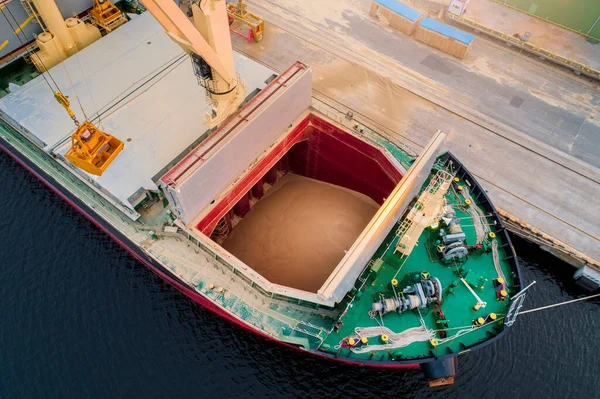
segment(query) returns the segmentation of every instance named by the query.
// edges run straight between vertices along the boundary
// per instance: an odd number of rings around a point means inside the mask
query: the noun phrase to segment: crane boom
[[[244,99],[245,91],[243,84],[239,83],[235,70],[229,27],[229,23],[225,0],[196,0],[192,4],[193,24],[172,0],[141,0],[147,9],[163,27],[169,36],[191,56],[195,73],[199,82],[206,90],[212,106],[212,111],[205,114],[204,123],[209,127],[218,124],[230,115]],[[71,146],[64,156],[77,167],[91,174],[100,176],[124,148],[123,142],[101,130],[87,120],[80,124],[71,108],[69,98],[57,89],[53,94],[58,103],[63,106],[77,127],[71,138]],[[105,5],[98,10],[109,9],[113,3],[98,0],[97,5]]]
[[[235,69],[225,0],[200,0],[192,3],[193,23],[172,0],[141,0],[144,5],[163,27],[172,40],[183,48],[191,57],[196,75],[200,83],[207,91],[213,106],[212,112],[207,114],[205,118],[205,124],[211,127],[217,124],[231,114],[244,99],[245,91],[243,86],[238,80]]]

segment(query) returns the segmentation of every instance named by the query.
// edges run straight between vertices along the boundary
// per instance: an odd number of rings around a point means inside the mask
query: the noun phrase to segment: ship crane
[[[225,0],[197,0],[191,5],[193,24],[172,0],[142,0],[148,11],[158,20],[168,35],[190,55],[195,73],[201,86],[205,88],[212,107],[212,111],[205,115],[204,122],[209,128],[218,124],[234,112],[245,97],[245,89],[236,76],[229,27],[229,22]],[[65,156],[71,163],[90,174],[100,176],[124,148],[124,144],[116,138],[102,131],[87,120],[80,124],[71,108],[68,98],[57,87],[54,91],[54,97],[65,109],[77,127],[76,132],[71,137],[71,146]],[[99,12],[104,12],[104,16],[116,15],[112,10],[112,3],[107,0],[96,0]]]
[[[172,0],[141,0],[145,7],[159,22],[173,41],[179,45],[190,55],[195,73],[199,83],[206,91],[212,106],[211,112],[207,112],[204,118],[204,122],[209,128],[217,125],[235,111],[245,98],[245,88],[239,80],[235,70],[226,3],[226,0],[193,0],[191,7],[193,23]]]

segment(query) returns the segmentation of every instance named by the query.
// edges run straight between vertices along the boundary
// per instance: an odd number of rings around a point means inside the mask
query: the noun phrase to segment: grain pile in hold
[[[328,277],[376,212],[379,206],[374,200],[360,193],[337,186],[290,173],[278,181],[239,223],[224,242],[223,247],[253,269],[272,282],[315,293]]]

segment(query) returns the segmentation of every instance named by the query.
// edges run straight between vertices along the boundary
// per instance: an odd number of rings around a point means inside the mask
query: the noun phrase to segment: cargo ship
[[[150,13],[142,13],[21,86],[11,83],[7,94],[0,99],[0,148],[152,271],[194,301],[246,329],[304,353],[350,364],[384,368],[421,368],[431,386],[453,383],[459,356],[496,341],[509,331],[519,306],[517,295],[522,285],[512,242],[487,194],[459,159],[442,148],[445,134],[439,130],[417,155],[313,95],[311,68],[299,61],[280,74],[239,54],[232,53],[237,75],[246,92],[231,114],[210,129],[201,121],[214,118],[219,110],[200,82],[202,61],[188,56]],[[92,165],[77,153],[96,139],[95,125],[110,138],[98,149]],[[63,109],[68,99],[76,100],[90,125],[72,123],[78,119]]]

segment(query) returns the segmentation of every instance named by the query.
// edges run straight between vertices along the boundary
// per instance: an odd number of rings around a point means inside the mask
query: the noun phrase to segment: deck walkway
[[[308,1],[300,6],[288,1],[257,0],[251,6],[270,23],[264,41],[256,44],[234,39],[236,49],[276,70],[283,70],[294,61],[299,60],[313,66],[313,87],[316,95],[342,112],[352,110],[357,119],[404,146],[421,148],[438,128],[449,133],[446,145],[476,176],[496,205],[506,216],[540,231],[600,265],[600,214],[594,211],[600,206],[600,136],[597,122],[599,97],[593,85],[519,56],[485,41],[469,55],[476,60],[463,63],[442,55],[368,18],[368,4],[355,0],[349,6],[333,0],[322,11],[316,1]],[[519,74],[494,69],[494,57],[512,60],[510,68]],[[469,62],[474,62],[488,70],[471,69]]]

